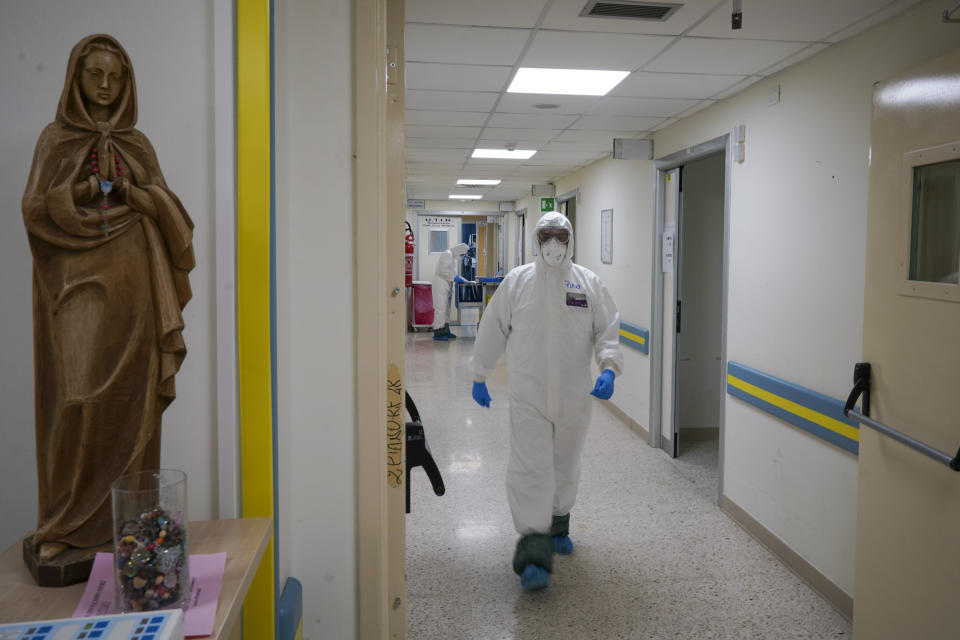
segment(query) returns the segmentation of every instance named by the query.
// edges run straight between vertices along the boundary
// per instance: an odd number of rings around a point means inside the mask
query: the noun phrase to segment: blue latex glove
[[[456,274],[454,280],[454,282],[458,284],[462,283],[466,283],[467,281],[458,274]]]
[[[609,369],[605,369],[596,380],[595,386],[590,394],[605,400],[611,398],[614,392],[614,381],[615,375],[613,371]]]
[[[490,407],[491,402],[491,398],[488,392],[485,382],[473,382],[472,397],[480,406],[486,407]]]

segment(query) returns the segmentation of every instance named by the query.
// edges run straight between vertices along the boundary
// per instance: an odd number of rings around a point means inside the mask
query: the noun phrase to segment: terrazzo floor
[[[436,497],[422,468],[411,470],[411,512],[407,517],[407,636],[410,640],[671,639],[731,638],[812,639],[851,638],[851,624],[717,507],[717,441],[691,442],[683,445],[681,456],[673,460],[651,447],[596,400],[584,453],[579,500],[570,517],[575,554],[556,558],[550,587],[533,593],[523,590],[510,564],[516,539],[504,489],[509,440],[507,380],[503,362],[488,382],[493,405],[487,410],[472,402],[470,361],[476,326],[451,327],[459,339],[436,343],[429,332],[407,334],[407,385],[421,415],[430,448],[443,477],[447,493]]]

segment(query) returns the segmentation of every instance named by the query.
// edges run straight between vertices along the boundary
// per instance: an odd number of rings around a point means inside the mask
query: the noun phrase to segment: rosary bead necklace
[[[104,180],[101,178],[98,161],[98,149],[94,147],[91,154],[91,165],[93,174],[96,176],[100,186],[100,190],[103,195],[103,223],[100,228],[103,229],[105,238],[109,235],[110,227],[107,220],[107,216],[106,212],[109,208],[108,197],[113,188],[113,181]],[[123,172],[118,156],[115,152],[113,155],[117,178],[123,177]]]

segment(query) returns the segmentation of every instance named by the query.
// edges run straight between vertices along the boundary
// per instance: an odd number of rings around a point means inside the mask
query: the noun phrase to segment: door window
[[[913,184],[910,267],[909,280],[916,281],[957,284],[960,270],[960,160],[952,160],[913,168]]]

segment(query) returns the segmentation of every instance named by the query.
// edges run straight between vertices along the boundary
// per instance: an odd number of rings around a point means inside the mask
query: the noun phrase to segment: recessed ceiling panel
[[[678,35],[688,29],[717,5],[717,0],[674,0],[671,4],[684,4],[664,22],[598,17],[580,17],[579,14],[586,4],[588,0],[555,0],[541,26],[546,29],[555,29],[644,34]]]
[[[654,71],[684,73],[752,74],[777,63],[807,46],[806,43],[689,38],[683,38],[648,66],[644,71]]]
[[[590,115],[642,116],[651,117],[666,117],[675,115],[691,107],[698,102],[697,100],[683,99],[605,97],[589,111]]]
[[[822,41],[835,32],[864,19],[888,4],[891,0],[742,0],[742,28],[737,30],[731,29],[731,12],[729,6],[719,9],[691,31],[689,35],[706,37],[797,41],[811,42]]]
[[[419,22],[437,24],[498,26],[499,27],[534,27],[547,0],[426,0],[405,0],[405,18],[407,22]]]
[[[458,64],[499,65],[514,65],[527,41],[530,32],[525,29],[503,29],[407,24],[405,31],[405,59],[409,62],[434,62]]]
[[[407,125],[422,125],[481,126],[487,121],[488,113],[482,112],[415,110],[407,109],[405,116]]]
[[[521,59],[521,66],[527,67],[611,70],[635,70],[648,62],[673,39],[669,37],[621,34],[572,32],[558,31],[538,31],[530,48]]]
[[[610,92],[608,96],[631,97],[679,98],[707,98],[732,86],[743,79],[744,75],[718,75],[635,72],[629,76]]]
[[[499,94],[494,93],[452,91],[421,91],[408,89],[405,95],[406,109],[445,110],[468,111],[488,111],[492,109],[497,100]]]
[[[578,118],[574,115],[538,115],[494,113],[490,119],[489,126],[493,127],[512,128],[547,129],[563,129],[567,127]]]
[[[431,63],[417,63],[411,62],[406,65],[405,83],[407,89],[420,90],[494,91],[498,92],[504,89],[511,72],[512,67],[504,67]]]

